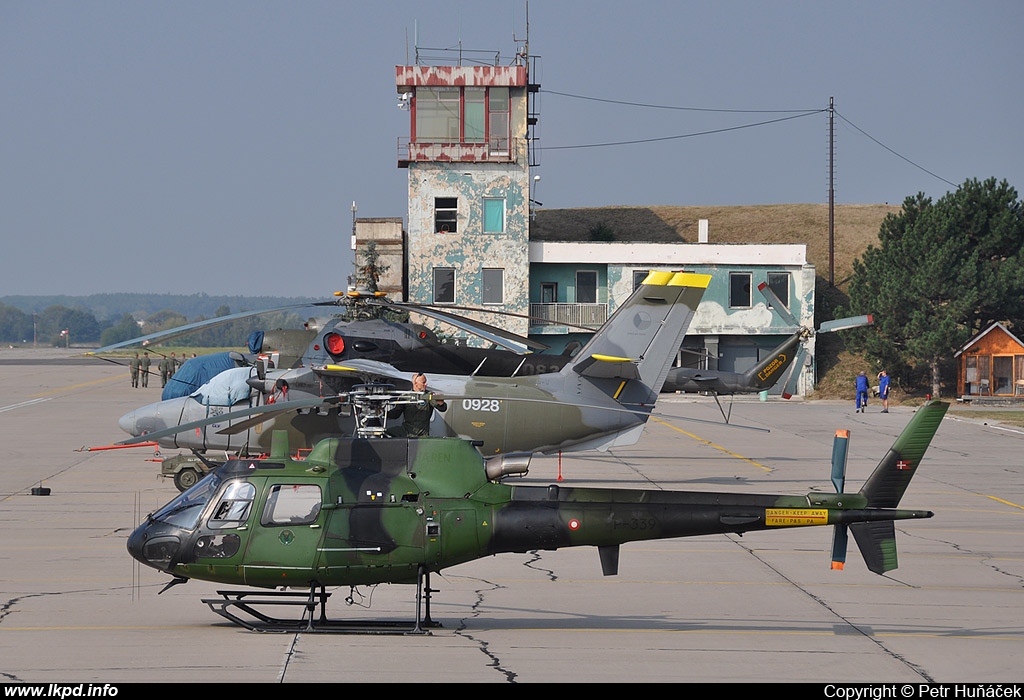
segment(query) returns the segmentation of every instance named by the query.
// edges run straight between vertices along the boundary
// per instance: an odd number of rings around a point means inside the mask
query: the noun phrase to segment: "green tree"
[[[30,314],[26,314],[17,308],[0,303],[0,341],[22,343],[33,341],[33,320]]]
[[[60,334],[67,329],[70,336],[70,342],[77,343],[89,343],[96,342],[100,339],[101,328],[99,323],[90,311],[80,308],[69,308],[62,305],[54,305],[48,307],[37,315],[37,336],[40,342],[46,342],[53,345],[65,345],[69,340]]]
[[[100,338],[100,342],[101,346],[106,346],[126,341],[140,336],[140,329],[137,323],[131,314],[124,314],[116,324],[102,331]]]
[[[1024,313],[1024,262],[1021,257],[1024,242],[1024,211],[1015,190],[1005,182],[968,180],[958,189],[935,202],[921,194],[906,198],[900,213],[886,217],[880,229],[878,247],[871,245],[855,263],[849,291],[851,313],[874,313],[875,326],[851,335],[851,347],[865,352],[871,360],[886,368],[901,383],[930,385],[932,395],[939,396],[943,378],[949,381],[954,353],[969,338],[994,321],[1020,322]]]
[[[381,278],[390,268],[390,266],[381,264],[376,240],[369,240],[366,245],[366,250],[359,253],[364,263],[357,268],[356,284],[372,293],[378,291],[378,285]]]

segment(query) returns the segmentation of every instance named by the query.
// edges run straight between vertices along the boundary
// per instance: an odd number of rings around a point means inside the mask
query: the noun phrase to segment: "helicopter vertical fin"
[[[710,275],[678,272],[652,271],[636,291],[616,311],[564,369],[591,378],[630,380],[616,398],[622,403],[654,403],[678,349],[711,279]]]
[[[859,493],[865,497],[869,508],[893,508],[897,507],[948,408],[948,403],[931,401],[920,408],[869,477]],[[893,521],[853,523],[850,528],[869,570],[881,574],[897,568],[898,564],[894,525]]]
[[[799,346],[802,339],[802,333],[798,331],[790,336],[759,363],[745,372],[742,383],[757,390],[769,389],[777,384],[780,378],[793,363],[793,359],[797,356]]]

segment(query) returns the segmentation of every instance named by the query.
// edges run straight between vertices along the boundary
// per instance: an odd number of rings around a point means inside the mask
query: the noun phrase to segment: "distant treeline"
[[[302,308],[304,302],[321,301],[301,298],[152,294],[132,294],[125,293],[82,296],[0,296],[0,342],[13,345],[108,345],[187,324],[237,313],[284,307],[293,308],[242,319],[200,330],[169,342],[199,347],[242,347],[252,331],[276,328],[298,328],[313,311]]]

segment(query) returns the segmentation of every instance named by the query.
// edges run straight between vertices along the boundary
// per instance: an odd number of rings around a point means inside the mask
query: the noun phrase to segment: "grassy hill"
[[[869,245],[877,242],[879,228],[886,215],[898,213],[902,207],[891,205],[836,205],[834,209],[833,259],[833,286],[829,285],[830,268],[829,241],[829,210],[827,204],[782,204],[722,207],[712,206],[628,206],[557,210],[540,209],[531,228],[531,241],[588,241],[597,230],[608,240],[623,242],[697,242],[699,219],[709,220],[709,243],[806,244],[808,262],[816,266],[818,323],[832,318],[831,308],[847,303],[846,292],[855,259],[861,256]],[[847,352],[839,333],[819,336],[817,346],[818,383],[815,396],[822,398],[852,398],[853,379],[860,370],[873,371],[866,361]]]

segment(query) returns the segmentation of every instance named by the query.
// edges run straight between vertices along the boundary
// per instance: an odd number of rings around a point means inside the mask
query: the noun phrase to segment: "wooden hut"
[[[967,401],[983,397],[1002,397],[1024,399],[1024,343],[1000,323],[996,322],[967,342],[955,355],[958,362],[957,394]]]

